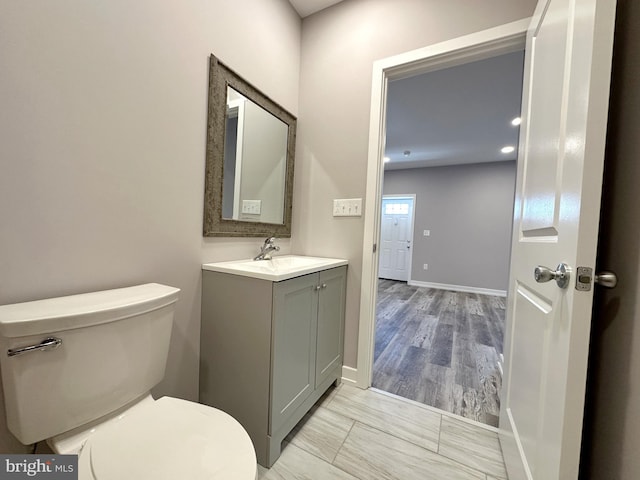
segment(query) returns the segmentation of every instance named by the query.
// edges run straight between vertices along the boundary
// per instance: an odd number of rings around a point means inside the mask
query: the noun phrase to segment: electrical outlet
[[[426,237],[430,236],[430,230],[424,230],[423,233],[424,236]]]
[[[424,270],[428,270],[428,264],[424,263],[426,264],[423,264],[423,268]]]

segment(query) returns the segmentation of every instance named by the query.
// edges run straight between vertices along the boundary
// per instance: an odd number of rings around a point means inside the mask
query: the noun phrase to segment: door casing
[[[375,319],[379,255],[377,247],[380,236],[381,202],[382,196],[383,162],[385,143],[387,86],[390,81],[483,59],[524,49],[530,17],[521,20],[471,34],[433,45],[376,61],[373,66],[371,108],[369,135],[368,162],[365,203],[373,207],[365,210],[364,219],[363,255],[356,382],[357,386],[364,389],[371,387],[375,332]]]

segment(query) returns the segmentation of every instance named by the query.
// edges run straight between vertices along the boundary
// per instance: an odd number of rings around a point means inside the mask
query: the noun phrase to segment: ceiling
[[[386,170],[513,160],[517,159],[517,148],[519,128],[511,124],[512,120],[520,115],[524,52],[516,52],[389,82],[388,90],[386,144],[385,155],[391,160],[384,165]],[[342,0],[289,0],[299,14],[303,18],[340,2]],[[510,153],[502,153],[501,148],[512,145],[516,149]]]
[[[520,115],[524,52],[515,52],[491,58],[389,82],[387,102],[387,130],[385,156],[391,159],[385,166],[386,170],[458,164],[516,160],[519,127],[511,125],[511,120]],[[514,152],[505,154],[500,151],[505,145],[517,148]]]
[[[303,18],[333,5],[338,3],[343,0],[288,0],[293,6],[300,16],[302,18]]]

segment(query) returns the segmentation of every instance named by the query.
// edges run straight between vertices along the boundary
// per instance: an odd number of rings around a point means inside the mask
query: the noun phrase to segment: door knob
[[[617,276],[614,272],[604,271],[595,275],[594,282],[597,284],[606,288],[615,288],[618,281]]]
[[[547,267],[543,266],[539,266],[534,269],[534,277],[537,283],[544,283],[554,279],[560,288],[565,288],[568,286],[570,278],[569,266],[561,262],[554,271]]]
[[[616,274],[609,271],[603,271],[594,275],[592,267],[578,267],[576,277],[576,289],[580,291],[590,291],[592,287],[592,283],[607,288],[615,288],[618,282]]]

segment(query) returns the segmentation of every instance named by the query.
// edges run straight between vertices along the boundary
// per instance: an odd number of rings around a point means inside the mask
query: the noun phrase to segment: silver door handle
[[[534,277],[537,283],[544,283],[554,279],[560,288],[565,288],[568,286],[570,278],[569,266],[561,262],[554,271],[547,267],[543,266],[539,266],[534,269]]]
[[[597,284],[606,288],[615,288],[618,281],[617,276],[614,272],[604,271],[595,275],[594,282]]]
[[[60,338],[52,337],[48,337],[38,344],[14,349],[8,349],[6,354],[10,357],[15,356],[34,351],[41,350],[41,351],[50,350],[56,348],[63,343]]]

